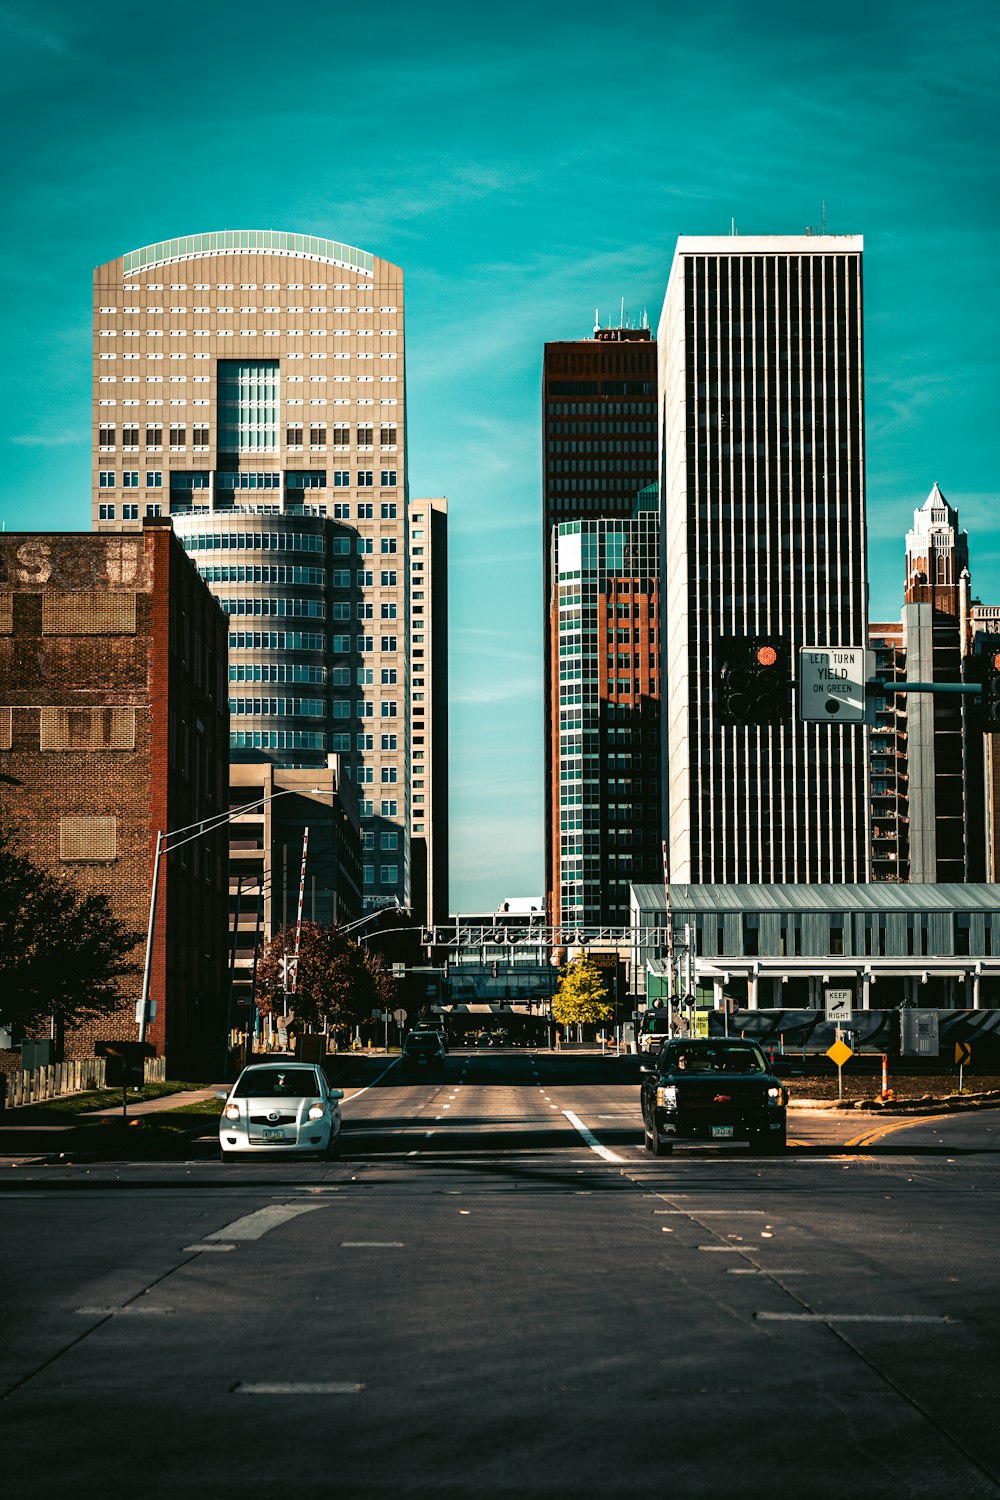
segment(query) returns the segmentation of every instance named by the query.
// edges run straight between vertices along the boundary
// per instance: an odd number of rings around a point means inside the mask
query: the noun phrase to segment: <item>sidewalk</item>
[[[146,1100],[128,1100],[128,1118],[184,1107],[188,1104],[214,1098],[217,1092],[226,1086],[220,1084],[195,1090],[183,1091]],[[80,1113],[79,1119],[122,1116],[121,1103],[113,1107]]]

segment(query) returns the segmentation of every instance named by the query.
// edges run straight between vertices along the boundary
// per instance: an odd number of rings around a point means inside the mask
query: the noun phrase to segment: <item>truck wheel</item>
[[[673,1143],[668,1141],[663,1141],[654,1130],[651,1146],[652,1154],[656,1157],[664,1157],[672,1155]]]

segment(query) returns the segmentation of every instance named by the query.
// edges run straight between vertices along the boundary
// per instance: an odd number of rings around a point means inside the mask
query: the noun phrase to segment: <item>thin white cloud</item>
[[[51,434],[27,434],[13,435],[8,439],[12,443],[19,446],[35,448],[55,448],[73,445],[89,445],[90,434],[84,432],[67,430],[59,433]]]

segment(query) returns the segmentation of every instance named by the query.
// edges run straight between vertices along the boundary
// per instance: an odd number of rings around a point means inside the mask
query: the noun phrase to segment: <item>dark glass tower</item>
[[[550,916],[584,922],[626,924],[628,880],[653,878],[646,856],[651,845],[658,865],[659,795],[646,785],[650,760],[659,763],[658,713],[649,695],[658,691],[656,665],[649,681],[649,654],[656,651],[656,579],[647,575],[657,528],[652,514],[637,520],[638,495],[656,481],[656,347],[647,328],[596,328],[592,338],[545,344],[543,374],[543,508],[546,887]],[[589,549],[586,576],[562,577],[564,549],[584,545]],[[609,563],[621,538],[628,538],[628,568]],[[629,679],[629,691],[613,692],[620,668]],[[632,540],[642,537],[642,561],[631,561]],[[571,531],[576,543],[566,540],[568,523],[588,523]],[[616,820],[613,839],[608,821],[613,800]],[[627,643],[623,615],[627,593],[629,618]],[[614,519],[622,524],[607,528],[599,524]]]

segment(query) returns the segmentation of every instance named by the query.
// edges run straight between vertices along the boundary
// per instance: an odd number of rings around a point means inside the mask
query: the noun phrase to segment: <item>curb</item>
[[[883,1103],[874,1098],[855,1100],[794,1099],[789,1105],[789,1110],[846,1112],[863,1112],[875,1115],[945,1114],[994,1108],[1000,1108],[1000,1091],[977,1095],[925,1096],[919,1099],[899,1100]]]

